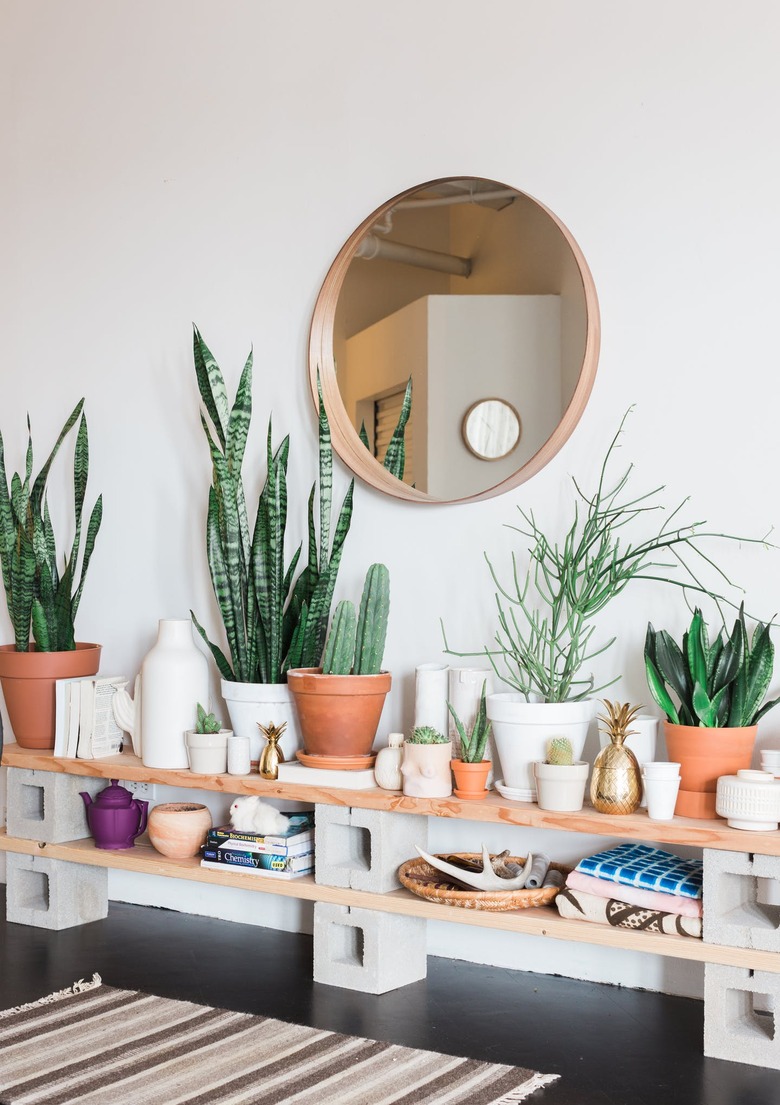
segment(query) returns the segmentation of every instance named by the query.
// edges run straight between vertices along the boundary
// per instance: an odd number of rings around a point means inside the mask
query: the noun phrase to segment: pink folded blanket
[[[556,897],[555,903],[561,916],[565,918],[640,931],[697,938],[701,938],[702,923],[700,919],[681,916],[637,906],[613,899],[606,899],[566,886]]]
[[[702,899],[685,898],[681,896],[624,885],[620,885],[574,870],[566,877],[566,886],[590,894],[607,899],[617,899],[623,902],[653,910],[689,917],[702,917]]]

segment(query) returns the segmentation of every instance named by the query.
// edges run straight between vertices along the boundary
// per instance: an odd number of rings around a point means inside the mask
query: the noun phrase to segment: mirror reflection
[[[539,203],[515,189],[481,177],[436,181],[400,196],[366,223],[341,254],[343,272],[332,313],[331,354],[339,396],[350,428],[375,460],[404,481],[408,496],[449,501],[482,495],[519,473],[555,434],[578,386],[588,343],[588,308],[581,256],[560,223]],[[356,438],[341,456],[361,475]]]

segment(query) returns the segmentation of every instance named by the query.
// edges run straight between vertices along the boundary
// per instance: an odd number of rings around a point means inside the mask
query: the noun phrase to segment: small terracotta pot
[[[392,682],[390,672],[368,675],[324,675],[318,667],[289,670],[287,676],[288,686],[293,695],[305,750],[309,754],[339,756],[355,756],[368,755],[371,751],[386,697]]]
[[[737,771],[750,767],[758,726],[739,728],[716,728],[680,726],[665,722],[664,726],[668,759],[680,763],[681,782],[675,809],[676,816],[707,819],[714,819],[718,816],[715,809],[717,780],[720,776],[736,775]]]
[[[154,807],[148,816],[148,834],[153,847],[162,854],[173,859],[183,859],[195,856],[205,841],[207,832],[212,826],[212,818],[209,810],[205,805],[193,803],[164,803]]]
[[[464,762],[460,759],[452,759],[451,768],[455,778],[455,785],[454,794],[461,799],[480,800],[487,796],[486,781],[492,765],[491,761],[485,760],[475,763]]]
[[[15,645],[0,646],[0,678],[11,725],[16,740],[20,747],[31,749],[50,749],[54,747],[55,729],[55,683],[57,679],[95,676],[99,669],[101,645],[89,643],[77,643],[74,651],[40,652],[34,645],[28,653],[17,652]]]

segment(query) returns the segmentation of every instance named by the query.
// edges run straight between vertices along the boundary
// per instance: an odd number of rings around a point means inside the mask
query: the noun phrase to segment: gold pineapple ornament
[[[612,742],[599,752],[594,764],[590,787],[590,802],[598,812],[623,815],[633,813],[640,805],[642,792],[641,771],[633,752],[624,746],[624,741],[633,731],[628,728],[643,706],[633,707],[628,703],[621,704],[603,700],[607,716],[597,717]]]
[[[267,726],[257,723],[261,732],[268,742],[262,751],[259,762],[259,774],[264,778],[270,780],[277,780],[279,764],[285,762],[285,758],[282,749],[277,745],[286,728],[286,722],[278,726],[270,722]]]

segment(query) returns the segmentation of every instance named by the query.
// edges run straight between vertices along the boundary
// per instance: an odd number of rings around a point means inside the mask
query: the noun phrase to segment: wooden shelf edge
[[[195,790],[205,790],[231,795],[253,794],[275,799],[389,811],[605,836],[623,839],[780,856],[780,831],[754,833],[730,828],[725,821],[676,818],[669,822],[651,821],[643,810],[627,816],[603,815],[587,807],[577,813],[553,813],[541,810],[535,803],[511,802],[494,793],[481,801],[462,800],[454,797],[443,799],[418,799],[378,788],[358,790],[266,781],[255,774],[244,777],[226,775],[204,776],[185,771],[148,768],[136,757],[128,753],[102,760],[78,760],[55,757],[51,752],[27,750],[7,744],[2,757],[2,766],[103,778],[115,777]]]
[[[562,918],[554,907],[543,907],[500,913],[463,909],[426,901],[403,889],[383,894],[326,886],[315,882],[312,875],[286,881],[234,870],[218,871],[201,867],[199,859],[172,860],[157,853],[145,838],[139,838],[134,848],[123,851],[98,850],[90,838],[58,844],[45,844],[8,836],[5,830],[0,830],[0,851],[199,882],[208,885],[225,886],[309,901],[318,901],[380,911],[393,914],[595,945],[695,961],[715,963],[780,973],[780,957],[777,953],[709,944],[696,939],[616,928]]]

